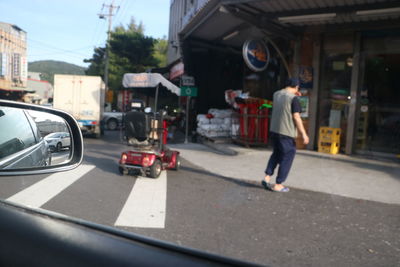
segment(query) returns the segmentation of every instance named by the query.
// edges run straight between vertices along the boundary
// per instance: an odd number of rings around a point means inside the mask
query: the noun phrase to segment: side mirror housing
[[[42,106],[35,105],[5,100],[0,100],[0,127],[2,132],[0,135],[0,176],[23,175],[28,175],[50,173],[70,170],[80,165],[83,158],[83,140],[81,131],[78,124],[74,118],[66,112]],[[70,142],[65,142],[63,136],[69,134]]]

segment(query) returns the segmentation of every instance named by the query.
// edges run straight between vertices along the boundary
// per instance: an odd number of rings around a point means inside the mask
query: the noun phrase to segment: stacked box
[[[340,128],[320,127],[319,132],[318,148],[318,152],[333,154],[337,154],[339,152],[340,144],[341,129]]]
[[[224,137],[230,137],[232,130],[232,118],[233,110],[229,109],[222,110],[216,109],[209,109],[208,114],[212,115],[210,120],[205,114],[197,114],[197,133],[203,136],[211,138]]]

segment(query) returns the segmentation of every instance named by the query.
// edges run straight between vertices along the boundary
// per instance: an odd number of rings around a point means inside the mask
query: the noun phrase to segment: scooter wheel
[[[173,170],[178,171],[180,169],[181,163],[180,157],[178,154],[176,157],[176,162],[174,167]]]
[[[157,161],[156,159],[151,167],[150,166],[149,176],[153,178],[158,178],[160,176],[162,169],[162,164],[160,160],[158,158]]]

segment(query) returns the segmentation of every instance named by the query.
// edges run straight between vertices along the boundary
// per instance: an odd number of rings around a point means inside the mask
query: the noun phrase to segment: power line
[[[43,56],[58,55],[64,55],[69,57],[73,57],[79,59],[83,60],[82,59],[82,57],[83,56],[72,53],[69,53],[58,51],[60,52],[53,52],[38,54],[33,54],[27,53],[27,56],[30,57],[39,57]]]
[[[61,51],[65,53],[70,53],[86,57],[88,55],[84,54],[75,52],[76,50],[80,50],[91,47],[91,46],[79,48],[77,49],[68,50],[59,48],[42,42],[40,41],[35,40],[28,38],[28,41],[34,42],[42,46],[43,47],[47,47],[45,48],[54,50],[58,51]]]
[[[125,20],[127,14],[129,14],[130,4],[133,4],[131,3],[135,1],[127,1],[126,4],[125,8],[123,8],[121,14],[121,18],[119,22],[122,26],[123,25],[123,21]]]
[[[106,22],[104,21],[102,21],[101,28],[100,26],[99,30],[97,34],[96,33],[97,37],[93,43],[95,44],[99,44],[100,43],[100,39],[102,36],[105,28]]]
[[[114,20],[116,22],[121,14],[122,14],[123,10],[120,12],[119,13],[119,8],[116,12]],[[124,0],[121,0],[118,6],[121,7],[123,6]]]
[[[99,40],[101,37],[101,35],[104,29],[105,23],[105,21],[101,20],[103,21],[98,21],[96,25],[95,32],[94,30],[92,38],[90,42],[95,44],[95,47],[98,42],[99,44]],[[102,13],[104,9],[105,4],[103,1],[102,7],[100,11],[100,13]]]

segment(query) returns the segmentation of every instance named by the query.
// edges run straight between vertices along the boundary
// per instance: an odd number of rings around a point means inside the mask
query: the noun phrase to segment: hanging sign
[[[243,57],[246,64],[251,70],[258,72],[265,70],[267,68],[270,58],[269,50],[268,49],[264,42],[260,40],[248,40],[244,43],[243,48]]]
[[[182,75],[183,75],[184,71],[184,64],[181,62],[178,63],[172,67],[170,71],[170,75],[169,79],[172,80]]]

